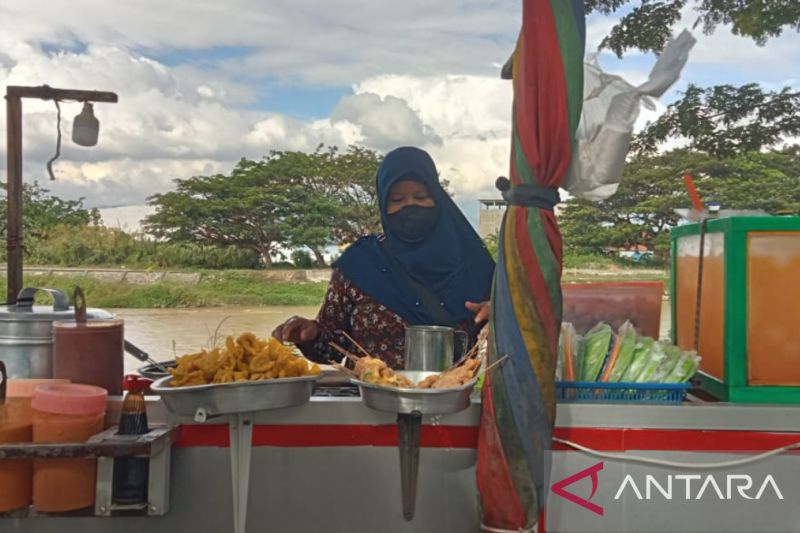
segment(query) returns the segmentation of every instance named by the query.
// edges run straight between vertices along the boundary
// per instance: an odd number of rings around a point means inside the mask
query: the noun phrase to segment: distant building
[[[479,199],[481,206],[479,216],[479,236],[484,239],[499,232],[507,204],[505,200],[501,199]]]

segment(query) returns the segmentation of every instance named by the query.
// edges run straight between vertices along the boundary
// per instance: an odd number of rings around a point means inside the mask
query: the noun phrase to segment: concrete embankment
[[[215,272],[197,272],[112,269],[90,268],[38,267],[25,267],[25,275],[32,276],[59,276],[76,278],[87,277],[107,282],[124,282],[142,285],[154,284],[162,282],[197,284],[207,276],[214,276]],[[252,271],[265,281],[284,282],[324,282],[330,278],[330,269],[274,269],[276,270]]]

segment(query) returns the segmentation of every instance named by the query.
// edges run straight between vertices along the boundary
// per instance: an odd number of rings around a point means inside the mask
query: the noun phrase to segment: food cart
[[[416,515],[410,522],[402,516],[395,416],[367,408],[345,388],[321,388],[306,405],[259,413],[254,419],[250,493],[247,520],[249,531],[290,531],[479,532],[480,527],[474,469],[480,408],[475,397],[470,408],[457,414],[425,418],[422,433]],[[800,441],[800,406],[735,405],[694,401],[678,406],[599,404],[559,404],[555,438],[602,451],[634,455],[682,453],[683,461],[706,462],[718,452],[771,450]],[[147,406],[153,425],[171,428],[170,468],[158,482],[166,484],[158,494],[169,495],[152,516],[125,516],[124,511],[107,516],[53,516],[7,517],[0,519],[2,531],[39,533],[173,531],[219,532],[231,530],[233,512],[230,495],[229,432],[224,420],[204,424],[171,418],[160,400],[151,398]],[[570,456],[593,462],[592,455],[574,451],[555,455],[554,474],[572,467]],[[669,507],[649,506],[649,520],[656,524],[674,523],[675,517]],[[777,481],[786,496],[800,488],[796,469]],[[117,421],[119,402],[112,399],[108,413],[109,424]],[[635,523],[616,531],[644,531]],[[690,518],[703,522],[702,509]],[[573,449],[557,442],[556,450]],[[584,510],[574,507],[574,517]]]
[[[98,457],[95,508],[78,513],[43,515],[28,507],[0,517],[0,530],[22,532],[165,531],[232,531],[235,516],[231,485],[242,467],[250,474],[242,511],[249,531],[314,531],[457,532],[482,531],[475,469],[481,408],[479,393],[473,392],[468,406],[459,412],[423,416],[419,435],[418,478],[415,487],[416,508],[410,517],[405,513],[402,464],[398,450],[402,442],[396,414],[367,407],[353,383],[327,372],[315,385],[309,399],[277,410],[254,405],[248,419],[252,455],[247,463],[232,464],[230,448],[242,446],[230,424],[243,424],[239,414],[201,417],[173,412],[159,396],[148,396],[147,409],[152,432],[139,438],[127,440],[113,434],[120,415],[121,397],[109,397],[106,419],[107,430],[85,444],[45,445],[0,444],[0,458],[47,457]],[[732,501],[740,509],[713,511],[713,502],[696,505],[664,501],[640,508],[626,501],[625,513],[615,515],[615,490],[625,476],[642,466],[650,476],[690,471],[701,476],[722,470],[703,465],[733,463],[730,472],[771,475],[783,498],[773,515],[800,524],[800,505],[792,505],[800,492],[800,465],[793,451],[800,448],[800,404],[728,404],[697,388],[678,403],[560,403],[557,408],[550,477],[553,484],[602,463],[599,487],[577,484],[566,491],[605,510],[601,523],[596,513],[550,490],[546,519],[539,521],[538,531],[631,531],[708,530],[704,523],[725,518],[719,527],[743,531],[793,531],[764,523],[763,518]],[[148,505],[135,508],[114,505],[110,497],[114,456],[134,455],[151,457]],[[709,228],[753,224],[770,232],[756,235],[775,239],[776,224],[787,231],[781,238],[797,239],[797,220],[722,222]],[[687,315],[675,306],[686,306],[686,296],[673,301],[673,314]],[[695,234],[689,227],[675,233],[676,241]],[[769,297],[750,286],[751,302]],[[704,253],[715,258],[715,246],[707,246]],[[676,267],[674,285],[684,274]],[[679,340],[685,332],[679,327],[673,332]],[[674,462],[657,465],[647,460]],[[717,297],[711,290],[702,298]],[[688,323],[679,317],[675,325]]]

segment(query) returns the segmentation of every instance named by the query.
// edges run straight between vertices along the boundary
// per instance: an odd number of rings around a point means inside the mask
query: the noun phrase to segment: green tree
[[[694,175],[704,200],[717,200],[726,208],[761,208],[773,214],[782,210],[796,211],[798,206],[798,152],[796,148],[760,153],[765,150],[779,148],[787,137],[800,134],[800,92],[787,88],[772,92],[751,83],[740,86],[722,85],[705,88],[692,85],[657,119],[648,125],[633,139],[631,156],[617,194],[603,202],[595,203],[573,199],[567,202],[560,218],[567,251],[599,253],[636,244],[647,244],[665,255],[669,247],[668,230],[679,222],[674,209],[690,206],[681,177],[687,171]],[[674,26],[686,12],[687,0],[585,0],[587,10],[605,14],[622,13],[621,18],[600,45],[621,57],[629,48],[659,54],[671,36]],[[694,26],[700,25],[706,34],[714,33],[720,25],[730,25],[732,33],[752,39],[759,46],[786,30],[800,30],[800,3],[796,0],[698,0],[693,6],[698,18]],[[690,148],[657,155],[666,140],[684,139]]]
[[[700,152],[681,149],[662,154],[635,157],[626,166],[618,193],[603,201],[595,203],[574,198],[567,201],[559,218],[566,249],[579,253],[602,253],[637,244],[648,245],[665,256],[669,249],[669,230],[677,224],[680,218],[675,209],[690,207],[690,200],[685,190],[682,177],[687,172],[693,175],[704,201],[718,201],[725,209],[760,209],[773,214],[786,210],[796,212],[800,209],[800,151],[797,147],[775,152],[753,152],[722,159]]]
[[[653,153],[668,139],[683,138],[688,140],[691,148],[722,157],[730,157],[738,153],[753,151],[779,146],[787,136],[800,135],[800,92],[785,88],[779,91],[765,91],[756,84],[747,84],[740,87],[724,85],[704,89],[691,84],[679,100],[669,105],[668,109],[653,122],[647,125],[633,141],[632,150],[639,153]]]
[[[327,244],[352,242],[364,234],[380,231],[380,218],[375,180],[377,171],[382,161],[382,156],[373,150],[352,145],[342,152],[335,146],[327,147],[320,145],[313,153],[293,152],[271,152],[267,157],[268,164],[278,173],[303,187],[304,200],[297,212],[298,223],[292,225],[290,241],[293,246],[306,246],[312,251],[318,264],[322,264],[322,249]],[[449,181],[440,177],[441,186],[448,192]]]
[[[706,88],[692,86],[658,119],[646,127],[633,145],[634,150],[651,153],[666,140],[682,137],[689,141],[690,147],[716,155],[728,157],[738,152],[774,147],[785,137],[800,134],[800,92],[787,88],[776,91],[767,91],[752,83],[738,87],[723,85]],[[671,37],[674,26],[685,12],[689,0],[585,0],[587,11],[606,14],[625,13],[601,43],[601,47],[610,49],[620,58],[626,50],[637,49],[646,52],[659,53]],[[756,45],[764,45],[769,38],[781,35],[783,30],[800,30],[800,1],[792,0],[698,0],[693,10],[698,16],[694,26],[701,26],[706,35],[712,33],[721,25],[729,25],[734,34],[752,39]]]
[[[294,266],[298,268],[310,268],[315,264],[311,257],[309,253],[305,250],[301,249],[296,249],[291,254],[291,261]]]
[[[483,239],[484,244],[492,257],[496,262],[498,258],[499,244],[499,231],[492,234]]]
[[[273,151],[265,159],[265,163],[272,171],[286,179],[293,187],[296,207],[287,237],[290,245],[297,247],[305,246],[311,250],[318,265],[324,265],[323,252],[325,246],[334,243],[351,242],[363,233],[374,231],[380,226],[375,189],[375,175],[382,159],[380,155],[369,149],[352,146],[342,153],[336,146],[328,147],[320,145],[313,153],[291,151]]]
[[[622,11],[626,12],[600,45],[613,50],[620,58],[627,49],[638,49],[645,52],[660,52],[670,37],[673,26],[680,20],[683,9],[689,4],[688,0],[585,0],[587,12],[597,11],[606,15]],[[780,36],[785,29],[800,30],[800,3],[794,0],[699,0],[693,10],[698,16],[694,26],[701,25],[706,34],[712,34],[719,25],[731,25],[732,33],[752,39],[761,46],[771,37]]]
[[[279,247],[288,242],[292,211],[296,206],[293,202],[294,184],[271,171],[264,161],[259,162],[241,159],[229,175],[198,176],[183,180],[176,180],[176,191],[155,195],[148,199],[149,203],[156,208],[156,212],[145,219],[144,229],[153,236],[173,242],[191,242],[220,246],[230,246],[253,250],[258,253],[264,267],[272,267],[271,255],[277,252]]]
[[[40,186],[38,182],[23,184],[23,240],[26,244],[26,251],[29,246],[35,247],[40,241],[46,241],[52,231],[60,226],[75,227],[100,224],[100,213],[95,209],[88,209],[84,207],[84,197],[76,200],[65,200],[51,194],[49,190]],[[6,237],[6,227],[7,197],[3,197],[0,201],[0,232],[4,241]],[[5,246],[3,246],[3,258],[5,255]],[[4,190],[7,184],[3,184]]]
[[[334,174],[336,178],[336,194],[342,209],[333,226],[333,238],[339,242],[351,242],[365,234],[380,231],[380,215],[375,181],[377,172],[383,157],[375,151],[365,148],[352,146],[342,153],[335,153],[333,158]]]
[[[375,151],[352,146],[342,153],[335,147],[320,147],[312,153],[292,151],[272,151],[260,161],[242,159],[229,175],[199,176],[176,181],[176,190],[151,197],[149,201],[157,211],[145,220],[145,231],[156,237],[172,242],[189,242],[254,250],[259,254],[265,267],[273,265],[270,257],[284,247],[306,247],[311,250],[317,265],[324,265],[323,251],[328,244],[354,239],[365,232],[373,231],[379,219],[374,188],[375,174],[382,158]]]

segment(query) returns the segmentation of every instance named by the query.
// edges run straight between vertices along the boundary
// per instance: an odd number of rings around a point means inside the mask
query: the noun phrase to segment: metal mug
[[[466,332],[449,327],[441,326],[408,326],[405,331],[405,370],[414,371],[429,371],[440,372],[451,366],[455,359],[454,339],[457,334],[463,336],[462,351],[460,357],[467,353],[468,341],[468,336]]]

